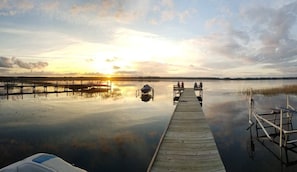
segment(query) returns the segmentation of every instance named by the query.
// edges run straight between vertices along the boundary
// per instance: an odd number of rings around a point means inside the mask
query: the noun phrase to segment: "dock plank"
[[[185,89],[180,98],[168,126],[161,139],[157,149],[147,170],[148,172],[152,171],[153,172],[176,172],[181,171],[190,172],[197,171],[218,172],[225,171],[225,168],[220,156],[214,139],[204,114],[193,89],[185,88]]]

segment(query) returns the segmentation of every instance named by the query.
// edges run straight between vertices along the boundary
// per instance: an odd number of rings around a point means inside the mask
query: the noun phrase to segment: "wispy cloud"
[[[120,70],[114,72],[114,76],[140,76],[139,72],[135,71]]]
[[[73,21],[73,17],[75,17],[76,23],[79,19],[79,22],[86,21],[83,23],[93,24],[97,25],[99,23],[106,23],[114,22],[123,23],[128,23],[136,21],[142,19],[147,13],[149,9],[148,8],[150,5],[150,1],[146,0],[141,1],[125,0],[117,1],[119,0],[100,0],[102,1],[83,2],[79,3],[75,2],[63,2],[59,8],[63,5],[65,9],[62,15],[65,16],[69,16],[64,18],[69,22]]]
[[[136,20],[145,15],[149,2],[148,0],[141,1],[123,0],[120,1],[116,0],[105,0],[88,2],[82,1],[83,2],[73,1],[41,1],[17,0],[2,0],[0,3],[0,16],[11,16],[33,11],[40,13],[44,13],[50,17],[54,17],[59,20],[66,20],[69,22],[76,22],[74,23],[85,21],[84,23],[97,23],[104,19],[113,19],[119,22],[127,22]]]
[[[67,73],[71,73],[79,68],[79,73],[98,73],[109,70],[127,75],[177,75],[181,76],[190,75],[233,75],[237,74],[250,75],[285,75],[297,73],[297,34],[297,1],[278,1],[267,4],[262,1],[241,1],[231,2],[213,1],[209,2],[168,0],[153,1],[149,0],[138,1],[128,0],[68,1],[58,1],[0,0],[1,33],[0,48],[1,53],[0,62],[0,67],[17,73],[17,68],[23,71],[27,69],[43,69],[51,64],[46,70]],[[32,55],[39,58],[33,59],[23,57]],[[66,68],[61,68],[65,63],[69,64]],[[18,21],[20,18],[25,21]]]
[[[86,59],[86,62],[90,63],[94,62],[94,58],[90,58]]]
[[[117,66],[113,66],[114,71],[115,70],[118,70],[122,67]]]
[[[12,68],[13,67],[13,63],[11,59],[11,58],[4,57],[0,57],[0,67],[7,68]]]
[[[14,63],[15,64],[22,68],[29,69],[40,69],[44,68],[48,66],[48,62],[42,62],[40,61],[35,63],[29,62],[25,62],[21,60],[14,57],[12,59]]]
[[[120,58],[116,57],[111,57],[113,58],[108,58],[104,61],[109,62],[114,62],[118,60]]]
[[[269,67],[278,70],[279,74],[297,72],[297,70],[289,66],[296,66],[297,64],[295,60],[297,57],[297,44],[296,33],[292,31],[296,25],[297,9],[297,2],[293,2],[279,8],[274,8],[266,6],[257,6],[255,7],[242,9],[241,13],[238,19],[241,20],[244,25],[240,25],[234,23],[230,20],[223,18],[214,18],[205,23],[208,28],[219,28],[222,30],[207,36],[197,39],[208,51],[208,55],[215,57],[220,60],[210,60],[204,64],[211,68],[231,69],[235,69],[239,66],[254,65],[261,64]]]
[[[34,8],[34,3],[32,1],[24,0],[10,0],[12,1],[6,0],[1,0],[0,3],[0,16],[12,16],[17,14],[26,12]]]
[[[294,25],[296,25],[297,9],[297,1],[280,8],[276,9],[261,7],[256,8],[244,11],[242,15],[248,19],[248,20],[253,22],[255,28],[256,35],[260,44],[259,50],[256,58],[264,58],[264,62],[277,62],[285,60],[292,60],[296,58],[293,56],[297,54],[297,42],[296,37],[292,31]],[[261,27],[255,27],[259,25]]]
[[[48,66],[48,63],[46,62],[41,62],[41,61],[33,63],[34,62],[26,62],[19,59],[15,57],[10,58],[6,57],[0,57],[0,67],[5,68],[13,68],[14,66],[15,65],[21,68],[28,69],[40,69],[44,68]]]
[[[196,13],[196,10],[190,7],[186,9],[180,10],[182,9],[178,9],[174,6],[176,6],[175,2],[172,0],[162,0],[155,4],[154,5],[151,10],[152,13],[158,17],[153,18],[150,20],[151,24],[160,24],[166,22],[172,21],[176,19],[178,19],[178,21],[182,23],[189,17],[193,14]]]

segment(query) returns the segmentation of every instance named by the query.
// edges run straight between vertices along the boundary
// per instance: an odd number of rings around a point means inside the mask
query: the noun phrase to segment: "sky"
[[[191,0],[75,0],[68,1],[51,0],[0,0],[0,76],[157,76],[180,77],[297,77],[297,1],[287,0]]]

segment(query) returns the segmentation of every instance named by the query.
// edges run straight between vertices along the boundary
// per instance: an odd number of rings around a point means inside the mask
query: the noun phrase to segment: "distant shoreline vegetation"
[[[279,94],[292,94],[297,95],[297,84],[293,84],[295,85],[285,85],[280,87],[272,88],[256,89],[249,90],[245,90],[243,93],[247,95],[249,95],[252,91],[252,94],[260,94],[268,96],[271,96]]]
[[[214,77],[166,77],[150,76],[122,77],[117,77],[119,76],[113,77],[63,77],[29,77],[21,76],[17,77],[5,76],[0,76],[0,82],[11,82],[26,81],[30,80],[35,81],[56,81],[77,80],[104,80],[104,81],[108,80],[115,81],[151,81],[172,80],[286,80],[297,79],[297,77],[254,77],[236,78],[224,77],[226,78]]]

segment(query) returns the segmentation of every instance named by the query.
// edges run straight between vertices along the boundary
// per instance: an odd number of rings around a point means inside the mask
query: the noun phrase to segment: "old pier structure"
[[[74,92],[84,92],[88,93],[101,92],[106,92],[110,91],[112,87],[112,83],[109,81],[88,81],[76,79],[72,79],[74,80],[49,80],[51,81],[43,80],[11,80],[1,81],[0,84],[0,96],[20,95],[29,94],[48,94],[53,93]]]

